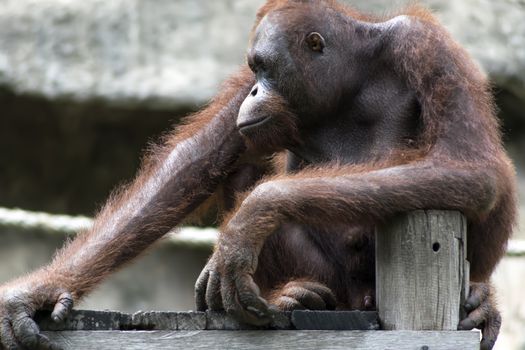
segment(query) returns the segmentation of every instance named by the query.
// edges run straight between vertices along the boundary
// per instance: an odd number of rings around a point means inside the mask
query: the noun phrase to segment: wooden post
[[[388,330],[456,330],[460,317],[460,306],[467,294],[468,280],[468,263],[466,259],[466,220],[461,213],[454,211],[424,211],[420,210],[401,215],[378,228],[376,232],[376,299],[380,322],[383,329]]]

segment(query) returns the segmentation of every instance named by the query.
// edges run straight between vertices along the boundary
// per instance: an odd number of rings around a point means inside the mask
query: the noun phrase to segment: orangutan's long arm
[[[36,311],[43,308],[55,308],[51,316],[59,321],[71,308],[73,303],[90,291],[108,275],[128,261],[134,258],[181,221],[213,193],[219,183],[224,180],[246,148],[236,126],[236,120],[240,105],[254,83],[253,75],[247,68],[243,69],[225,84],[222,91],[207,108],[190,118],[187,124],[175,130],[162,147],[151,154],[133,182],[112,196],[95,219],[92,228],[79,234],[76,238],[60,250],[49,265],[31,274],[8,283],[0,287],[0,343],[5,349],[17,346],[48,349],[53,347],[39,331],[32,319]]]
[[[510,170],[498,165],[467,163],[427,159],[403,165],[373,170],[359,168],[319,169],[275,178],[259,185],[247,196],[222,229],[216,251],[196,283],[197,301],[201,310],[208,306],[222,304],[225,309],[235,314],[245,322],[259,324],[268,322],[268,306],[260,296],[252,278],[257,268],[259,254],[267,237],[283,224],[290,221],[309,227],[324,227],[328,224],[351,224],[355,222],[379,222],[394,214],[419,209],[449,209],[462,211],[471,221],[478,222],[496,207],[503,194],[507,192],[505,185],[500,179],[508,178],[504,173]],[[496,254],[482,256],[483,252],[472,252],[481,255],[476,257],[486,269],[492,268],[503,253],[506,239],[499,241],[492,237],[494,245],[500,247]],[[479,276],[490,275],[490,271],[475,270]]]

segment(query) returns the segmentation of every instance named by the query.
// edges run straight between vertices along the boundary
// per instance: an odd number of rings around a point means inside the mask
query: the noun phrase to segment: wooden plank
[[[141,311],[131,314],[111,311],[74,310],[61,322],[57,323],[51,320],[48,313],[44,314],[38,314],[36,319],[41,330],[48,331],[73,331],[77,330],[88,331],[119,330],[205,330],[251,330],[260,329],[283,330],[296,329],[325,330],[375,330],[379,328],[377,312],[371,311],[321,311],[299,310],[291,312],[274,312],[272,321],[268,326],[257,327],[241,323],[226,313],[217,311],[195,312]]]
[[[355,310],[351,311],[324,311],[302,310],[296,310],[292,312],[291,321],[296,330],[379,330],[379,325],[378,318],[376,312],[368,311],[359,311]]]
[[[479,350],[479,333],[466,331],[311,331],[306,331],[133,331],[77,331],[43,332],[51,339],[66,349],[88,350],[117,349],[137,350],[142,349],[240,349],[299,349],[303,350],[318,349],[395,350]]]
[[[461,298],[465,296],[466,276],[464,272],[466,255],[466,220],[461,213],[453,211],[415,211],[399,216],[376,230],[376,300],[382,329],[391,330],[409,329],[414,330],[456,330],[460,315]]]

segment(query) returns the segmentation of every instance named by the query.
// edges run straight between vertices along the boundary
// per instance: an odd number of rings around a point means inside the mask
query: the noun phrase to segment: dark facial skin
[[[309,163],[317,163],[337,160],[346,163],[357,163],[369,158],[371,154],[388,153],[393,148],[409,147],[414,140],[418,123],[419,107],[414,92],[395,76],[388,62],[381,60],[381,49],[385,36],[379,28],[362,27],[360,32],[350,27],[345,31],[335,31],[309,18],[309,25],[289,31],[280,23],[291,14],[285,11],[267,15],[257,27],[252,44],[248,51],[247,60],[249,66],[254,73],[257,81],[241,106],[237,122],[241,134],[260,148],[268,144],[289,149],[294,155]],[[361,42],[366,35],[369,54],[362,54],[360,48],[352,50],[337,42],[344,36],[344,42]],[[344,60],[345,69],[341,70],[329,63]],[[291,138],[300,142],[291,143],[290,138],[297,128],[299,134]],[[280,133],[267,132],[278,124]],[[361,71],[372,73],[365,76]],[[323,28],[316,33],[315,28]],[[353,66],[360,69],[347,68]],[[374,132],[374,138],[369,137]]]

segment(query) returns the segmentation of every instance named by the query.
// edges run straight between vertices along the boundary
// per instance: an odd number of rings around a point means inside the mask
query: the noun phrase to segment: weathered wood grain
[[[376,300],[382,329],[391,330],[456,330],[460,314],[460,304],[466,293],[464,289],[468,280],[468,273],[464,272],[466,267],[466,220],[461,213],[453,211],[414,211],[397,217],[376,230]]]
[[[376,312],[368,311],[324,311],[302,310],[297,310],[292,312],[291,320],[294,327],[299,330],[379,330],[379,325],[378,318]]]
[[[73,331],[77,330],[88,331],[117,330],[227,330],[252,330],[259,329],[282,330],[298,329],[313,330],[377,330],[379,326],[377,312],[371,311],[322,311],[298,310],[291,312],[278,312],[274,313],[272,322],[268,325],[263,327],[257,327],[241,323],[225,312],[214,311],[198,312],[194,311],[180,312],[158,311],[140,311],[132,314],[110,311],[73,310],[62,322],[56,323],[50,319],[49,314],[37,316],[37,321],[41,330],[48,331]]]
[[[384,350],[479,350],[479,332],[456,331],[327,331],[259,331],[99,331],[79,331],[45,332],[43,333],[66,349],[86,350],[99,349],[125,349],[129,350],[148,349],[246,349],[329,349]]]

